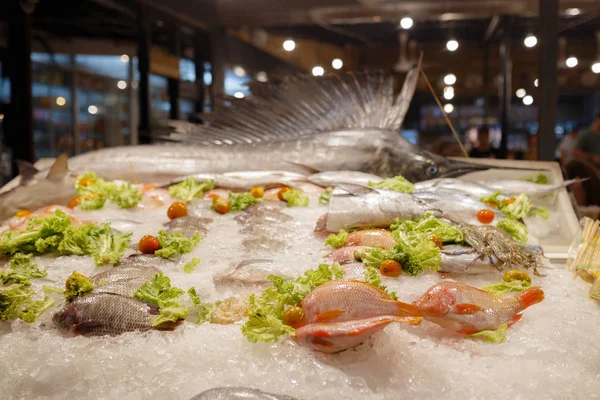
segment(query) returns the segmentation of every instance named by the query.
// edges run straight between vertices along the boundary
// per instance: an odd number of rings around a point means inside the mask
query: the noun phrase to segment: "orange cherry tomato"
[[[257,187],[253,187],[250,191],[251,195],[255,198],[262,198],[264,195],[264,188],[260,186],[255,186]]]
[[[80,205],[81,201],[82,200],[78,197],[74,197],[68,204],[68,208],[70,208],[72,209]]]
[[[477,219],[483,224],[487,224],[491,223],[494,219],[494,212],[490,210],[484,209],[479,211],[477,215]]]
[[[15,213],[15,216],[20,218],[22,217],[26,217],[32,214],[32,213],[30,210],[26,209],[21,209]]]
[[[187,216],[188,213],[188,209],[186,204],[182,202],[173,202],[169,208],[168,207],[167,215],[171,220],[182,217]]]
[[[282,195],[288,191],[292,190],[292,188],[285,186],[280,189],[277,194],[278,199],[282,201],[286,201],[285,200]]]
[[[306,316],[304,311],[301,307],[293,306],[286,309],[283,314],[283,323],[294,328],[299,328],[306,324]]]
[[[492,201],[486,201],[485,204],[492,208],[498,208],[498,206],[496,202]]]
[[[400,263],[398,261],[394,260],[385,260],[381,263],[380,267],[380,271],[382,275],[390,277],[397,277],[401,275],[402,271],[402,267]]]
[[[96,182],[92,179],[88,178],[84,178],[79,181],[79,186],[87,186],[94,183]]]
[[[151,235],[144,235],[146,236],[142,237],[138,245],[138,249],[144,254],[152,254],[161,247],[160,244],[159,240],[155,237]]]
[[[221,214],[225,214],[229,212],[231,208],[231,206],[230,202],[226,199],[219,197],[213,199],[212,204],[215,211]]]
[[[434,235],[433,234],[430,238],[430,240],[434,242],[438,248],[439,247],[441,249],[443,248],[443,244],[441,240],[437,237]]]
[[[517,200],[514,198],[508,198],[510,199],[505,199],[503,202],[505,207],[506,206],[507,206],[515,202]]]
[[[205,198],[211,199],[215,199],[221,197],[216,193],[211,193],[206,195],[205,194]]]

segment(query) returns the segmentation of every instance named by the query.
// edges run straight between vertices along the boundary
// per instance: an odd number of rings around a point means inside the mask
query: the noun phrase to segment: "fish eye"
[[[426,298],[426,300],[430,301],[434,298],[430,295],[427,295]]]
[[[437,174],[438,170],[438,167],[434,165],[427,166],[426,173],[431,176]]]
[[[421,205],[425,205],[426,203],[427,202],[423,199],[418,199],[416,200],[417,204]]]

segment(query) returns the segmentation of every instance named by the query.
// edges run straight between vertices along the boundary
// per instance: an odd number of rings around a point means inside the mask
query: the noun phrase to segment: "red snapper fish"
[[[433,286],[418,300],[412,303],[422,314],[425,319],[448,329],[465,334],[471,334],[485,330],[497,330],[502,324],[506,323],[510,326],[522,318],[521,312],[527,308],[542,301],[545,293],[538,287],[531,287],[513,296],[499,297],[485,291],[461,283],[443,282]]]

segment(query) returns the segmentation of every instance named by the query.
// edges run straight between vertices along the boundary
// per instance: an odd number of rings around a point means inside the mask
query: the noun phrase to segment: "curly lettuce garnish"
[[[183,270],[184,272],[189,274],[193,272],[199,264],[200,263],[200,259],[196,257],[193,257],[189,262],[184,265]]]
[[[395,191],[403,193],[414,193],[414,185],[409,181],[402,176],[394,176],[396,177],[384,179],[380,182],[375,182],[369,181],[368,186],[373,188],[386,189]]]
[[[42,314],[55,304],[54,300],[47,296],[45,296],[43,300],[37,300],[28,302],[24,307],[19,313],[19,319],[29,323],[32,323]]]
[[[195,288],[191,287],[187,292],[191,300],[194,307],[192,311],[197,313],[197,317],[196,324],[199,325],[210,321],[212,313],[216,310],[220,303],[219,301],[215,303],[206,303],[202,302],[196,292]]]
[[[197,232],[191,239],[178,232],[167,233],[169,232],[162,230],[158,234],[158,238],[161,248],[154,253],[155,255],[166,259],[191,252],[199,243],[201,239]]]
[[[523,224],[515,220],[506,218],[498,220],[497,227],[503,230],[513,237],[517,241],[520,243],[525,244],[528,242],[528,231],[527,227]]]
[[[283,199],[288,203],[288,207],[307,207],[309,204],[309,196],[304,195],[301,191],[294,189],[286,191],[282,194]]]
[[[75,185],[80,201],[79,207],[83,210],[97,210],[103,208],[107,200],[109,200],[117,204],[122,208],[130,208],[135,206],[142,200],[142,192],[137,188],[126,182],[107,182],[102,179],[97,177],[95,173],[89,171],[77,177]]]
[[[171,286],[171,280],[161,272],[155,275],[151,281],[145,283],[137,290],[133,293],[133,297],[138,299],[155,305],[159,307],[159,315],[152,320],[152,326],[155,327],[167,322],[175,322],[186,318],[188,314],[188,309],[184,307],[179,303],[178,299],[184,292],[182,289]]]
[[[451,225],[436,217],[431,213],[426,213],[420,220],[416,221],[409,220],[405,221],[396,220],[396,222],[390,226],[391,231],[414,232],[421,234],[430,238],[434,236],[443,243],[460,243],[464,242],[464,237],[459,227]]]
[[[121,258],[126,250],[129,246],[132,233],[115,234],[113,228],[107,223],[101,224],[87,224],[76,227],[69,227],[63,232],[63,236],[57,249],[58,252],[65,255],[91,255],[98,266],[108,264],[116,264]]]
[[[288,280],[272,275],[268,278],[273,281],[274,286],[264,291],[259,295],[253,294],[250,298],[250,302],[248,311],[249,319],[242,328],[242,332],[250,342],[262,341],[267,342],[275,341],[284,334],[294,335],[295,329],[283,323],[283,312],[287,306],[295,306],[309,293],[315,288],[330,280],[343,278],[344,272],[337,264],[330,266],[326,264],[320,264],[318,269],[306,271],[304,275],[292,280]]]
[[[506,331],[508,327],[508,323],[504,323],[496,330],[486,330],[475,333],[468,336],[472,338],[482,337],[486,342],[493,343],[503,343],[506,337]]]
[[[319,197],[318,201],[322,204],[327,204],[329,203],[334,189],[332,188],[334,187],[327,187]]]
[[[65,288],[64,295],[65,299],[69,302],[80,296],[93,290],[94,286],[89,278],[82,274],[78,273],[75,270],[67,279],[65,283]]]
[[[339,248],[343,246],[347,240],[349,233],[344,230],[343,229],[338,232],[338,234],[329,234],[325,241],[325,245],[327,245],[331,246],[335,248]]]
[[[378,268],[373,267],[368,265],[364,273],[365,282],[366,282],[375,287],[383,291],[389,295],[393,300],[398,300],[397,292],[388,292],[387,287],[381,284],[381,277]]]
[[[20,310],[28,304],[35,292],[27,286],[29,285],[15,283],[5,286],[0,286],[0,321],[13,320],[18,318]]]
[[[231,205],[231,211],[242,211],[254,204],[264,201],[264,198],[255,198],[250,192],[246,192],[238,193],[229,192],[228,200]]]
[[[538,184],[548,184],[548,177],[543,173],[539,173],[534,177],[527,177],[521,178],[522,180],[532,182]]]
[[[173,197],[186,201],[189,204],[193,199],[201,197],[205,192],[209,190],[214,189],[216,183],[212,179],[204,181],[202,183],[191,177],[186,179],[182,182],[177,184],[172,185],[168,188],[169,194]]]

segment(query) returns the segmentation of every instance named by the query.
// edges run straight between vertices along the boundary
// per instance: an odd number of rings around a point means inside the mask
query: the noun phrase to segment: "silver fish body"
[[[380,176],[357,171],[325,171],[308,176],[308,180],[317,185],[324,187],[335,186],[340,183],[347,184],[354,184],[367,186],[369,182],[373,182],[377,183],[383,180]]]
[[[422,192],[430,192],[435,191],[467,194],[475,197],[479,199],[484,196],[488,196],[494,194],[495,190],[490,188],[484,184],[452,178],[438,178],[415,183],[415,193]]]
[[[494,218],[491,225],[497,224],[498,220],[506,217],[499,209],[494,209],[481,202],[479,198],[464,194],[439,191],[432,191],[430,192],[419,192],[412,194],[417,198],[427,201],[430,207],[437,209],[442,211],[445,218],[457,223],[463,222],[473,225],[481,225],[481,223],[477,218],[478,212],[485,209],[494,213]]]
[[[295,398],[285,395],[281,395],[269,393],[256,389],[244,387],[219,387],[210,389],[199,394],[189,400],[296,400]]]
[[[106,335],[118,335],[125,332],[138,331],[146,331],[152,329],[152,319],[159,314],[157,307],[131,297],[108,293],[91,294],[77,299],[53,315],[53,322],[60,331],[66,334],[73,335],[99,336]],[[174,329],[175,324],[168,324],[163,326],[159,326],[158,329]]]
[[[126,296],[130,296],[146,282],[151,280],[161,270],[151,265],[147,266],[124,265],[126,266],[116,266],[104,272],[94,275],[90,279],[94,286],[93,293],[112,293]]]
[[[164,225],[169,233],[178,232],[185,236],[189,238],[193,238],[197,233],[204,237],[207,234],[208,230],[207,224],[212,223],[213,219],[191,216],[183,216],[185,217],[176,218],[164,224]]]
[[[248,191],[257,186],[261,186],[266,189],[285,186],[294,186],[294,182],[301,182],[306,181],[307,177],[303,174],[285,171],[238,171],[221,174],[217,173],[202,173],[189,176],[199,181],[210,180],[214,180],[216,188],[225,189],[235,192],[243,192]],[[163,185],[164,188],[176,183],[183,181],[188,176],[178,178]]]
[[[476,274],[490,272],[496,270],[494,266],[488,257],[483,257],[472,248],[467,246],[457,245],[447,245],[439,252],[441,253],[440,272],[467,274]]]
[[[271,283],[267,276],[274,274],[281,276],[281,274],[278,270],[276,265],[274,265],[272,260],[264,259],[256,259],[243,261],[237,264],[233,264],[220,274],[216,275],[213,279],[215,282],[222,283],[229,283],[260,284]]]
[[[520,180],[491,180],[488,182],[480,182],[478,183],[486,185],[494,191],[500,190],[504,195],[511,196],[516,196],[522,193],[524,193],[531,197],[536,197],[548,195],[575,183],[584,181],[586,179],[573,179],[553,184],[537,184],[532,182]]]

